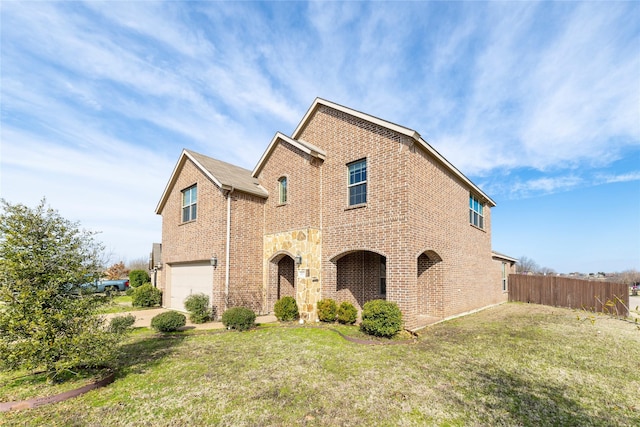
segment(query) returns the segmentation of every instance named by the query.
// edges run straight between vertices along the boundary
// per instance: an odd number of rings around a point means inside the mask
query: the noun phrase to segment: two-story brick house
[[[352,302],[359,310],[367,300],[381,298],[396,302],[402,310],[407,328],[417,327],[427,319],[444,318],[507,300],[507,275],[513,271],[515,260],[491,250],[491,209],[496,203],[412,130],[325,100],[316,99],[290,138],[277,132],[252,172],[188,150],[183,150],[155,212],[162,215],[162,267],[159,272],[159,283],[164,291],[164,306],[182,310],[185,296],[199,291],[209,295],[219,314],[232,305],[246,305],[261,313],[271,312],[277,299],[288,294],[296,298],[303,320],[314,321],[316,302],[323,298]]]

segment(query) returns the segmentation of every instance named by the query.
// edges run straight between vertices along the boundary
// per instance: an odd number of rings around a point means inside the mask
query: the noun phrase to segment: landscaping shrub
[[[132,297],[132,305],[135,307],[152,307],[160,304],[162,299],[162,294],[160,290],[154,287],[150,283],[146,283],[134,289]]]
[[[131,314],[127,314],[129,315],[115,317],[111,319],[109,326],[109,331],[113,333],[120,334],[124,333],[131,327],[132,327],[135,322],[135,316]]]
[[[370,335],[382,337],[391,337],[398,333],[402,327],[402,314],[396,303],[383,300],[373,300],[368,302],[363,306],[362,317],[362,321],[360,327],[362,331]]]
[[[151,323],[151,327],[157,331],[162,332],[173,332],[186,325],[186,317],[184,314],[174,311],[169,311],[157,315],[152,318]]]
[[[317,311],[319,320],[325,322],[333,322],[336,320],[337,312],[337,305],[335,301],[331,299],[324,299],[317,302]]]
[[[126,289],[125,294],[127,296],[132,296],[135,290],[135,288],[130,287]]]
[[[222,316],[222,322],[225,327],[238,330],[239,331],[244,331],[249,329],[255,324],[256,314],[252,310],[244,307],[234,307],[225,311]]]
[[[146,283],[150,282],[150,277],[148,273],[144,270],[132,270],[129,274],[129,281],[131,287],[136,288]]]
[[[189,317],[190,321],[197,324],[206,322],[210,320],[212,315],[212,312],[209,306],[209,297],[203,293],[198,293],[187,296],[184,301],[184,307],[189,313]]]
[[[350,303],[345,301],[340,304],[337,311],[337,319],[339,323],[346,324],[352,324],[356,322],[357,318],[357,309]]]
[[[274,313],[277,319],[281,321],[292,321],[298,319],[299,313],[297,304],[294,298],[290,296],[285,296],[278,300],[275,304],[274,309]]]

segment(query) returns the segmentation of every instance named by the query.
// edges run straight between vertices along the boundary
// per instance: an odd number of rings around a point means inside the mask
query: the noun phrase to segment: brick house
[[[219,315],[228,307],[242,305],[261,313],[272,312],[275,301],[286,294],[296,298],[303,320],[316,320],[315,303],[323,298],[352,302],[359,310],[368,300],[381,298],[396,302],[402,310],[406,327],[415,328],[435,318],[440,319],[506,301],[508,273],[514,272],[515,259],[491,250],[491,209],[496,203],[444,158],[415,131],[322,99],[316,99],[290,137],[277,132],[252,172],[189,150],[183,150],[155,211],[162,216],[162,256],[157,282],[163,290],[163,306],[181,310],[185,296],[199,291],[209,295]]]

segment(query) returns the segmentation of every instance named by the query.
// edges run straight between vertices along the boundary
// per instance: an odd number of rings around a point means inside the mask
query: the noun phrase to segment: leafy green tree
[[[131,270],[129,273],[130,286],[136,288],[146,283],[150,282],[150,278],[148,273],[144,270]]]
[[[37,207],[33,209],[21,204],[12,204],[0,199],[1,210],[0,215],[0,367],[13,370],[25,369],[31,370],[44,368],[53,382],[62,371],[80,366],[87,367],[104,366],[116,358],[117,343],[124,334],[110,332],[101,317],[96,315],[96,310],[107,301],[107,297],[85,293],[80,285],[98,276],[103,269],[101,260],[103,245],[94,239],[94,232],[79,229],[78,224],[65,219],[55,210],[47,206],[44,198]]]

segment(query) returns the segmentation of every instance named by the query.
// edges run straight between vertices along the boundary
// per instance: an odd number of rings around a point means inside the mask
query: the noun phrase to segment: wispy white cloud
[[[320,96],[417,130],[463,172],[486,183],[490,194],[508,197],[527,197],[591,185],[637,179],[637,171],[612,169],[623,156],[640,148],[640,34],[632,17],[640,11],[634,3],[405,3],[401,4],[342,2],[283,3],[179,2],[1,2],[2,18],[2,118],[2,193],[20,200],[48,195],[52,203],[68,206],[88,222],[115,229],[127,226],[117,220],[127,217],[129,224],[156,224],[139,240],[154,241],[160,237],[153,209],[182,147],[187,147],[252,169],[275,131],[291,132],[315,97]],[[120,200],[131,209],[119,209]]]
[[[540,26],[540,15],[550,4],[495,5],[488,13],[488,19],[496,24],[486,28],[487,36],[475,58],[475,68],[470,81],[471,94],[464,101],[458,126],[439,131],[444,135],[433,143],[464,170],[472,174],[486,174],[495,169],[529,167],[540,169],[575,167],[580,164],[607,164],[618,159],[621,147],[640,145],[640,56],[637,52],[638,35],[627,18],[629,5],[617,3],[614,8],[596,4],[580,4],[561,14],[561,19],[552,19]],[[478,37],[479,28],[467,37]],[[465,36],[468,30],[457,29]]]
[[[612,174],[600,175],[596,176],[596,183],[601,184],[606,184],[623,182],[640,181],[640,171],[634,171],[634,172],[619,174]]]

